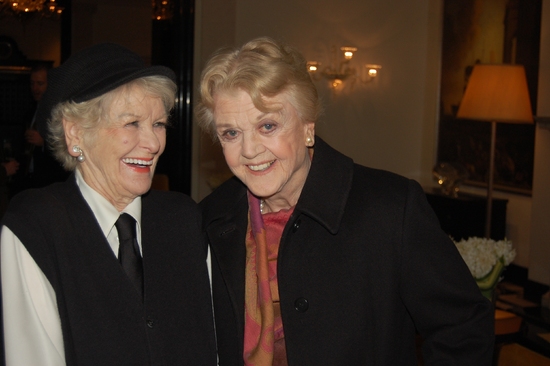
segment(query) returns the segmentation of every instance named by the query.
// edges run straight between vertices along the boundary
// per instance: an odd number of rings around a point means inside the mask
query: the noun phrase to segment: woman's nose
[[[242,142],[242,156],[251,159],[255,157],[263,151],[263,145],[257,135],[252,133],[244,134]]]
[[[141,130],[141,145],[152,153],[157,153],[160,149],[162,136],[158,135],[153,127],[148,127]],[[161,133],[165,134],[165,130]]]

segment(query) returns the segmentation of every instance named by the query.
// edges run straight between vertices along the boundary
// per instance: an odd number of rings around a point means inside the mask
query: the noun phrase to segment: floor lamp
[[[493,184],[495,164],[496,123],[533,123],[533,117],[524,67],[520,65],[485,65],[479,64],[474,66],[457,114],[457,119],[469,119],[481,122],[491,122],[491,138],[489,167],[487,191],[487,203],[485,229],[485,237],[490,239],[491,231],[492,205]]]

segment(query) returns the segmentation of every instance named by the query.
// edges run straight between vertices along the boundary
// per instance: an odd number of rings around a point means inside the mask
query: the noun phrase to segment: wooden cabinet
[[[443,195],[436,190],[426,191],[427,199],[435,212],[440,222],[442,229],[455,240],[466,239],[473,236],[484,237],[485,233],[486,204],[486,197],[460,193],[457,198]],[[491,239],[500,240],[506,238],[506,211],[508,199],[493,199],[491,230]]]

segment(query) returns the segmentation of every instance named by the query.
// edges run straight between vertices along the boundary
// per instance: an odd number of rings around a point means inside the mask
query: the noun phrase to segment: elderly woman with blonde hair
[[[1,270],[5,356],[7,365],[216,365],[216,357],[210,289],[206,260],[207,252],[200,225],[200,215],[196,204],[184,194],[149,190],[158,160],[166,145],[166,129],[174,102],[176,89],[174,72],[164,66],[146,66],[138,55],[116,44],[98,44],[75,54],[51,73],[49,87],[39,107],[38,118],[49,119],[50,142],[57,158],[72,175],[67,181],[39,189],[23,191],[13,199],[3,221],[1,236]]]
[[[454,244],[442,230],[418,183],[395,174],[358,165],[314,134],[321,108],[315,87],[307,72],[305,60],[295,49],[268,38],[251,40],[240,48],[219,50],[205,66],[200,84],[200,100],[196,108],[199,125],[220,142],[227,164],[235,176],[202,201],[203,223],[212,252],[213,300],[220,365],[332,365],[413,365],[417,363],[415,341],[417,332],[424,340],[423,353],[426,364],[465,365],[488,365],[491,361],[493,345],[493,316],[491,303],[482,296]]]

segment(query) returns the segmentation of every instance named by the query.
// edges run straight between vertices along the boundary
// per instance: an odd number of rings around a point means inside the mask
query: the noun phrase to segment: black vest
[[[209,282],[206,265],[206,251],[200,227],[200,217],[195,203],[188,197],[180,193],[153,191],[142,197],[142,244],[144,275],[144,301],[142,302],[114,255],[91,210],[83,198],[72,176],[67,182],[54,184],[43,189],[24,191],[13,199],[3,221],[22,242],[54,288],[62,327],[67,365],[216,365],[216,355]]]

